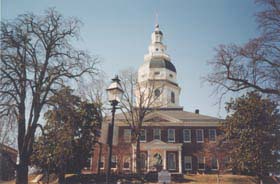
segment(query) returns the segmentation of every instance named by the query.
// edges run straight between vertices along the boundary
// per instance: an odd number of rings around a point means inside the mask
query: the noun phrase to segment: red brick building
[[[172,64],[170,56],[166,52],[166,46],[162,43],[163,35],[157,24],[151,38],[151,42],[149,46],[149,51],[144,58],[144,62],[140,67],[138,71],[138,82],[140,87],[149,86],[150,81],[154,81],[155,88],[153,92],[154,97],[157,97],[155,103],[150,108],[158,109],[146,116],[141,132],[141,142],[140,146],[141,154],[141,168],[143,172],[147,172],[156,170],[156,166],[161,166],[162,168],[174,173],[184,173],[188,172],[192,173],[201,172],[215,172],[221,164],[221,158],[218,159],[216,154],[212,154],[203,155],[201,152],[204,145],[210,141],[214,143],[220,133],[218,128],[221,124],[221,119],[200,114],[198,109],[194,112],[187,112],[179,105],[180,101],[179,98],[181,90],[177,82],[177,74],[175,66]],[[135,142],[132,138],[130,129],[123,114],[116,114],[113,141],[112,171],[126,173],[131,173],[136,171],[136,164],[135,153],[136,147]],[[101,172],[106,170],[107,160],[107,144],[97,145],[94,151],[93,158],[89,161],[89,172]],[[100,142],[106,143],[108,128],[108,122],[104,122]],[[157,86],[164,86],[160,93]]]
[[[144,172],[154,171],[156,163],[159,161],[163,168],[175,173],[196,173],[197,171],[204,172],[215,172],[218,168],[218,161],[215,155],[212,156],[200,154],[202,150],[203,145],[210,141],[213,142],[217,141],[217,135],[221,132],[217,129],[220,125],[220,120],[216,118],[195,113],[187,112],[180,109],[164,110],[157,111],[147,116],[143,126],[140,145],[141,153],[141,167]],[[125,120],[121,113],[116,116],[116,125],[114,129],[114,142],[112,162],[112,170],[117,172],[128,173],[135,172],[135,152],[136,146],[132,138],[130,128],[125,122]],[[98,172],[98,162],[100,147],[96,145],[91,165],[91,172]],[[104,144],[102,147],[100,171],[105,171],[107,163],[107,145]]]
[[[13,179],[15,176],[15,168],[14,164],[11,163],[11,161],[15,163],[16,163],[17,155],[17,150],[14,150],[16,149],[10,147],[3,144],[0,144],[0,181],[7,181]]]

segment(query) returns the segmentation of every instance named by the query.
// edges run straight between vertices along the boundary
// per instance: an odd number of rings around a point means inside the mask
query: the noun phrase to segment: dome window
[[[172,90],[171,95],[171,103],[175,103],[175,94]]]
[[[160,91],[159,89],[156,89],[154,92],[155,97],[159,97],[161,92]]]

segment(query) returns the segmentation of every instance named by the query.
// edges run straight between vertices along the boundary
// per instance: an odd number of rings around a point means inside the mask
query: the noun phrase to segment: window
[[[147,130],[144,129],[140,130],[140,142],[146,142],[146,131]]]
[[[175,154],[173,153],[168,153],[167,159],[168,169],[169,170],[176,170],[176,161]]]
[[[125,156],[123,162],[123,168],[124,170],[128,170],[130,167],[130,157],[129,156]]]
[[[146,168],[146,154],[144,153],[140,153],[140,166],[141,170],[145,170]]]
[[[175,142],[175,129],[168,129],[168,142]]]
[[[86,161],[85,167],[86,169],[90,169],[91,168],[91,164],[92,158],[91,160],[92,157],[93,156],[89,155]]]
[[[189,129],[184,129],[183,132],[183,141],[186,142],[191,142],[191,130]]]
[[[159,72],[154,72],[154,75],[159,75],[161,73]]]
[[[192,157],[190,156],[185,156],[184,159],[185,170],[192,170]]]
[[[161,129],[157,128],[153,130],[154,139],[157,139],[161,140]]]
[[[216,141],[216,129],[209,129],[209,141],[214,142]]]
[[[205,170],[205,157],[198,157],[198,170]]]
[[[171,95],[171,103],[175,103],[175,94],[172,90]]]
[[[154,50],[158,51],[160,49],[157,48]]]
[[[218,161],[214,156],[211,161],[211,167],[213,170],[217,170],[218,168]]]
[[[161,93],[159,89],[156,89],[154,92],[155,97],[159,97]]]
[[[117,156],[116,155],[112,155],[111,162],[111,167],[112,169],[116,169],[117,167]]]
[[[168,77],[173,78],[173,75],[171,74],[168,75],[170,76]]]
[[[223,158],[223,162],[222,163],[225,168],[229,168],[231,160],[230,157],[227,156]]]
[[[106,157],[102,156],[100,162],[99,163],[99,167],[100,169],[104,169],[104,164],[105,158]]]
[[[131,130],[129,129],[124,129],[124,135],[123,133],[124,138],[124,142],[129,143],[131,142]]]
[[[204,142],[204,136],[203,129],[197,129],[196,132],[196,142],[199,142],[197,143],[201,142],[200,143],[203,142]]]

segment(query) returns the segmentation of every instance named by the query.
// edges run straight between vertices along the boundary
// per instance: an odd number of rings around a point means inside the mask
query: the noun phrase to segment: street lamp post
[[[116,107],[120,101],[123,93],[123,91],[120,84],[120,80],[117,75],[116,77],[112,79],[112,83],[110,85],[107,89],[108,99],[111,104],[112,108],[112,117],[111,124],[109,124],[108,131],[107,142],[108,140],[108,157],[107,164],[106,179],[106,183],[109,184],[110,175],[111,169],[112,148],[113,140],[114,122]]]

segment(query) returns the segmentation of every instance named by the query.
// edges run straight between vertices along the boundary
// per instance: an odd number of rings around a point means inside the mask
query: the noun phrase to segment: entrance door
[[[142,171],[146,171],[147,169],[147,157],[146,153],[140,153],[140,167]]]
[[[170,171],[175,170],[176,170],[176,157],[175,153],[168,153],[167,156],[167,164],[168,170],[172,170]]]

